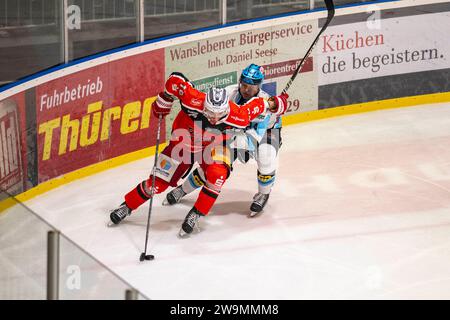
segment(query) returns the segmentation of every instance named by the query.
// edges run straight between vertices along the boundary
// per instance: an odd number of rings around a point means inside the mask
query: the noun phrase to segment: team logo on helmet
[[[208,91],[207,96],[207,100],[210,105],[219,107],[223,105],[227,102],[227,93],[225,89],[219,88],[210,88]]]
[[[204,104],[204,114],[207,119],[212,123],[216,123],[217,121],[221,119],[228,114],[229,108],[229,98],[228,94],[226,90],[222,88],[217,88],[211,87],[206,94],[206,98]]]

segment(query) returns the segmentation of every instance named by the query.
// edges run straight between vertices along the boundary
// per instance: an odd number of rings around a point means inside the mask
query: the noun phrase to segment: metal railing
[[[0,274],[0,300],[20,299],[53,300],[64,299],[62,300],[83,299],[89,300],[108,299],[127,300],[149,299],[88,253],[46,221],[6,192],[0,191],[0,263],[2,272]]]
[[[131,18],[136,17],[140,9],[143,12],[145,17],[180,15],[194,13],[199,14],[207,12],[222,11],[224,7],[230,10],[236,9],[236,5],[229,5],[226,0],[147,0],[143,1],[135,0],[72,0],[67,5],[75,5],[83,9],[81,19],[84,21],[98,21],[103,20]],[[58,9],[61,0],[31,0],[27,2],[15,0],[0,0],[0,13],[4,12],[0,17],[0,27],[18,27],[57,24],[58,20],[57,15],[50,14]],[[252,7],[259,8],[281,5],[309,4],[314,7],[314,0],[293,1],[291,0],[253,0]],[[142,9],[138,7],[142,5]]]
[[[142,11],[146,17],[178,15],[194,13],[199,14],[207,12],[222,11],[224,7],[230,10],[236,9],[236,1],[233,6],[228,5],[226,0],[147,0],[143,1],[137,0],[71,0],[69,5],[75,5],[83,9],[81,13],[83,21],[95,21],[115,19],[133,18],[137,16],[137,12]],[[15,0],[0,0],[0,27],[33,26],[39,25],[56,24],[58,23],[57,15],[51,15],[59,6],[60,0],[29,0],[28,2]],[[314,8],[315,0],[253,0],[250,7],[257,8],[261,8],[285,5],[308,5],[309,10]],[[336,4],[342,3],[361,2],[366,1],[348,0],[337,1]]]
[[[58,23],[58,16],[52,13],[56,11],[60,0],[31,0],[27,2],[15,0],[0,0],[0,28],[17,27],[25,27],[43,25],[54,25]]]
[[[299,1],[285,0],[253,0],[253,7],[267,7],[283,5],[290,5],[307,4],[312,5],[310,4],[315,2],[314,1],[308,0]]]
[[[233,2],[233,5],[229,5],[227,0],[186,0],[182,1],[176,0],[127,0],[125,1],[134,4],[128,13],[125,8],[120,13],[120,18],[123,19],[135,16],[137,28],[136,38],[138,43],[145,41],[145,19],[150,17],[182,15],[191,14],[199,14],[209,12],[219,12],[219,19],[218,23],[227,24],[227,10],[235,10],[237,6],[237,2]],[[82,18],[85,22],[109,19],[119,19],[114,11],[111,11],[110,14],[97,15],[93,14],[91,18],[82,15]],[[279,0],[277,4],[289,5],[296,4],[309,3],[309,8],[314,8],[314,0],[291,1]],[[258,1],[254,4],[255,8],[266,7],[270,7],[276,5],[274,0],[265,3]],[[68,48],[67,41],[63,41],[64,62],[67,63],[69,59]],[[92,1],[92,4],[97,3],[98,8],[103,7],[103,12],[105,12],[105,4],[106,0]],[[66,0],[62,8],[62,16],[66,18],[68,5]],[[85,0],[74,0],[70,2],[76,5],[77,3],[81,4]],[[63,31],[67,34],[67,28]],[[113,1],[115,7],[116,0]],[[63,35],[63,40],[66,38]]]
[[[191,30],[287,12],[312,9],[322,4],[313,0],[144,0],[0,0],[0,49],[4,57],[11,57],[0,62],[0,85],[12,82],[41,70],[104,51],[134,43]],[[336,5],[347,3],[364,2],[368,0],[335,0]],[[75,14],[78,18],[74,19]]]
[[[145,3],[145,16],[148,17],[166,15],[177,15],[191,13],[198,13],[216,11],[220,11],[220,0],[186,0],[182,1],[172,0],[146,0]]]

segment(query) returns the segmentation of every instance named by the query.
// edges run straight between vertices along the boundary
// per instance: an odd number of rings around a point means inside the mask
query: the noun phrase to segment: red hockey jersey
[[[170,95],[179,99],[182,107],[183,111],[187,113],[189,117],[196,121],[202,121],[203,128],[213,127],[222,131],[227,129],[236,128],[244,128],[248,126],[252,120],[265,111],[268,106],[267,101],[260,97],[253,98],[241,106],[230,100],[229,102],[230,110],[228,116],[215,125],[210,124],[202,112],[204,107],[204,101],[206,97],[206,94],[194,88],[191,82],[181,73],[172,73],[167,80],[165,86],[165,92]]]

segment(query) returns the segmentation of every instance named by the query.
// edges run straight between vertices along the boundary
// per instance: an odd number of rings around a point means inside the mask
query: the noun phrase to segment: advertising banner
[[[169,47],[165,48],[166,77],[175,71],[182,73],[203,91],[212,86],[225,87],[238,82],[241,70],[253,62],[264,67],[266,77],[263,89],[268,90],[271,95],[280,94],[299,62],[306,52],[318,32],[317,21],[305,21],[245,31]],[[289,90],[290,102],[288,113],[313,110],[317,109],[317,74],[311,57],[304,69],[302,74],[298,77]],[[171,119],[175,116],[172,112]]]
[[[448,33],[450,29],[450,12],[437,13],[382,19],[376,23],[371,20],[328,27],[318,44],[319,85],[323,85],[369,78],[450,68],[450,41],[448,41]]]
[[[0,102],[0,188],[14,195],[25,191],[26,167],[26,143],[24,134],[25,126],[25,104],[24,93],[20,93]]]
[[[155,145],[157,120],[150,116],[151,104],[164,84],[164,50],[157,50],[106,63],[41,85],[36,88],[36,107],[39,174],[39,183],[86,166],[124,154]],[[166,138],[162,135],[162,142]]]
[[[318,108],[322,109],[359,103],[450,91],[450,41],[448,41],[448,32],[450,28],[450,3],[439,3],[378,11],[377,5],[369,6],[367,12],[340,16],[336,17],[320,39],[317,46],[319,97]]]

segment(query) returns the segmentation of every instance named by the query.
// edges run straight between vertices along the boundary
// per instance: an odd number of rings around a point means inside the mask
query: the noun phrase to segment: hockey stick
[[[328,13],[326,21],[310,47],[301,61],[299,65],[294,72],[285,87],[282,92],[282,94],[285,94],[288,90],[299,73],[299,72],[304,64],[311,53],[314,47],[318,41],[320,36],[325,30],[326,29],[333,18],[335,13],[335,9],[334,4],[332,0],[324,0],[325,2]]]
[[[152,206],[154,195],[155,182],[156,174],[156,168],[158,159],[160,139],[160,132],[162,119],[162,115],[160,115],[158,119],[157,136],[155,148],[155,153],[154,164],[152,172],[152,183],[151,196],[149,205],[149,209],[147,222],[146,233],[145,247],[144,252],[141,253],[139,261],[149,260],[153,260],[154,259],[154,255],[147,255],[147,249],[149,233],[150,221]]]

